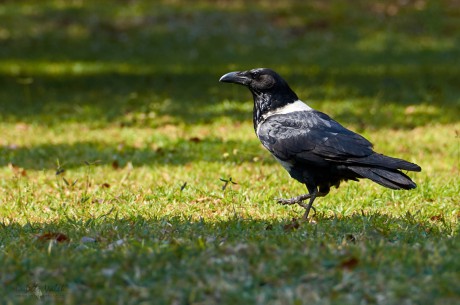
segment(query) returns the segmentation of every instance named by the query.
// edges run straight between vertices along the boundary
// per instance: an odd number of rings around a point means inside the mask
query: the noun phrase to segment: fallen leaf
[[[118,160],[114,160],[112,163],[112,168],[115,169],[119,169],[120,167]]]
[[[358,259],[354,257],[350,257],[342,261],[340,265],[341,268],[348,269],[350,270],[355,268],[358,265],[359,261]]]
[[[192,204],[200,203],[205,202],[210,202],[216,204],[221,202],[221,200],[220,198],[212,197],[201,197],[189,202]]]
[[[61,242],[68,242],[69,240],[69,239],[65,234],[56,232],[50,232],[39,235],[36,235],[37,239],[41,241],[56,240],[54,241]]]
[[[27,176],[27,173],[25,169],[18,166],[12,163],[8,163],[8,166],[12,172],[16,175],[23,176],[23,177]]]
[[[292,218],[292,221],[289,223],[283,226],[284,231],[287,232],[293,231],[299,228],[300,226],[300,225],[296,218]]]
[[[347,242],[356,242],[356,238],[353,234],[349,233],[345,235],[345,238]]]

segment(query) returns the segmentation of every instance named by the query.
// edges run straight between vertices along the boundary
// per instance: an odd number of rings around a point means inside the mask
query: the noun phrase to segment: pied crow
[[[373,151],[372,144],[362,136],[347,129],[324,113],[315,110],[300,100],[284,79],[273,70],[265,68],[259,68],[246,71],[231,72],[222,76],[219,81],[244,85],[251,91],[254,100],[253,117],[254,130],[262,144],[289,173],[291,177],[306,185],[309,194],[303,195],[289,199],[278,199],[278,203],[287,205],[298,204],[306,209],[303,218],[307,219],[315,198],[324,196],[328,194],[331,186],[339,187],[341,181],[353,180],[357,181],[361,178],[367,178],[381,185],[391,189],[412,189],[417,186],[409,177],[399,170],[421,171],[421,167],[413,163],[404,160],[386,156]],[[302,202],[309,199],[308,205]]]

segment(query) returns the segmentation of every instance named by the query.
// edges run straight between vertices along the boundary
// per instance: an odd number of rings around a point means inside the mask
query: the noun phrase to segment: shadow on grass
[[[17,224],[3,224],[2,239],[5,243],[17,242],[7,251],[15,251],[22,248],[31,248],[31,252],[38,253],[44,264],[54,264],[62,259],[59,255],[51,260],[46,258],[49,241],[54,239],[45,234],[50,232],[64,234],[63,240],[57,242],[63,247],[53,250],[63,254],[68,251],[81,251],[82,254],[96,251],[115,252],[115,264],[120,264],[119,258],[132,265],[140,256],[144,259],[154,258],[161,261],[160,265],[176,264],[179,269],[180,261],[193,263],[193,257],[210,254],[214,257],[224,257],[231,254],[248,255],[253,251],[255,263],[258,259],[272,259],[274,255],[282,255],[287,259],[301,259],[305,256],[315,257],[313,261],[327,268],[339,267],[345,256],[353,254],[365,260],[366,251],[358,255],[357,250],[364,247],[385,252],[415,250],[412,245],[430,243],[436,244],[445,240],[457,229],[450,224],[439,219],[435,222],[426,220],[420,221],[408,213],[405,217],[392,217],[378,214],[358,215],[336,218],[317,217],[315,225],[292,220],[244,219],[238,217],[228,220],[207,220],[195,221],[182,217],[165,217],[152,215],[151,217],[134,216],[124,219],[111,219],[105,216],[84,220],[68,218],[62,222]],[[80,262],[96,266],[99,255],[80,260]],[[294,276],[303,274],[301,270],[291,270]],[[27,250],[17,254],[28,258]],[[356,251],[338,251],[347,247]],[[91,238],[89,243],[81,238]],[[23,281],[20,275],[15,281]],[[72,281],[67,276],[66,281]],[[373,264],[371,259],[367,263]]]
[[[128,244],[131,239],[136,245],[143,239],[149,242],[173,241],[179,239],[191,246],[200,246],[197,239],[205,239],[205,242],[217,247],[224,242],[236,243],[245,242],[260,242],[265,238],[274,239],[269,243],[282,240],[287,241],[293,237],[297,239],[302,239],[306,242],[320,243],[327,242],[339,245],[343,243],[353,244],[363,242],[378,243],[382,241],[391,244],[403,243],[408,244],[420,242],[424,240],[450,236],[459,229],[454,224],[445,221],[442,215],[434,215],[429,219],[423,219],[408,212],[405,216],[394,217],[377,213],[367,213],[361,212],[348,216],[326,216],[320,212],[313,217],[315,223],[309,223],[302,220],[290,219],[279,220],[243,218],[239,216],[224,220],[193,220],[186,216],[174,216],[168,217],[158,216],[151,210],[151,217],[137,216],[131,210],[132,217],[112,219],[108,214],[116,215],[118,207],[114,206],[109,213],[96,217],[84,220],[68,217],[62,221],[46,223],[36,223],[30,222],[24,225],[2,223],[4,240],[23,238],[28,238],[34,239],[35,234],[39,235],[49,232],[59,232],[65,234],[68,241],[75,245],[80,244],[82,236],[90,236],[101,243],[93,243],[98,247],[105,247],[117,238],[125,238]],[[302,244],[302,240],[295,240],[298,245]],[[41,245],[38,239],[36,245]]]
[[[102,142],[79,142],[72,144],[46,144],[29,147],[0,147],[0,166],[5,166],[11,163],[21,168],[38,170],[45,169],[56,169],[56,159],[60,162],[65,169],[74,168],[84,166],[86,162],[110,165],[121,168],[126,166],[128,162],[135,166],[149,166],[158,165],[181,166],[191,162],[228,162],[237,163],[252,162],[255,157],[269,163],[274,162],[267,154],[263,154],[258,141],[245,142],[239,141],[223,141],[218,138],[204,138],[199,140],[179,139],[175,141],[169,141],[166,145],[151,147],[147,142],[145,147],[136,147],[122,143],[118,144],[109,144]],[[246,152],[236,154],[232,153],[235,149]]]
[[[452,274],[460,267],[456,255],[437,255],[438,248],[448,253],[458,251],[458,235],[453,237],[451,224],[417,220],[410,214],[400,218],[377,214],[332,218],[319,217],[316,224],[296,223],[291,220],[245,219],[238,217],[227,220],[209,220],[193,221],[186,217],[145,216],[133,216],[125,218],[111,217],[117,215],[116,208],[112,215],[85,219],[69,217],[57,222],[43,223],[30,222],[24,225],[3,223],[0,235],[0,243],[8,245],[1,252],[4,296],[14,300],[35,297],[34,291],[26,291],[27,285],[42,287],[60,287],[59,294],[48,291],[51,298],[72,296],[73,300],[94,299],[95,294],[102,294],[106,302],[119,301],[124,298],[131,302],[145,299],[146,293],[139,294],[136,289],[146,288],[156,300],[170,301],[179,299],[185,304],[189,298],[226,300],[234,292],[233,300],[253,301],[261,293],[277,291],[285,287],[307,283],[309,288],[326,297],[330,295],[331,289],[343,281],[343,273],[349,276],[354,273],[370,279],[385,277],[384,283],[395,280],[400,288],[402,278],[409,280],[417,277],[417,282],[409,282],[412,288],[419,283],[419,277],[435,277],[432,284],[437,296],[439,288],[448,289],[443,293],[450,295],[455,292],[454,286],[438,281],[445,275],[452,281]],[[233,285],[235,290],[222,288],[224,284]],[[169,295],[172,284],[175,297]],[[18,296],[23,290],[30,295]],[[422,291],[426,292],[426,281]]]
[[[127,74],[100,74],[96,75],[51,77],[47,76],[34,76],[33,84],[18,84],[17,80],[5,76],[1,77],[9,86],[1,93],[2,99],[9,102],[0,106],[4,118],[9,121],[43,123],[53,125],[68,122],[82,122],[96,126],[114,122],[122,125],[150,126],[154,127],[164,124],[185,124],[208,123],[224,118],[231,118],[234,122],[250,120],[252,116],[250,107],[233,102],[230,109],[223,106],[222,101],[229,100],[249,101],[251,97],[249,91],[245,88],[218,83],[218,77],[227,71],[223,68],[219,71],[188,73],[155,73],[143,75]],[[293,73],[285,75],[294,88],[302,88],[298,95],[318,110],[322,110],[321,101],[327,100],[336,105],[333,117],[344,125],[357,124],[365,128],[411,128],[433,123],[457,123],[460,111],[455,80],[459,78],[460,74],[446,75],[445,71],[429,71],[422,75],[418,69],[410,69],[404,73],[369,75],[365,73],[348,71],[338,72],[324,71],[313,76],[306,74]]]

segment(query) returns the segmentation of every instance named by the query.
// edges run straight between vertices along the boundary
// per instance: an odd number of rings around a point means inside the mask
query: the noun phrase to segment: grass
[[[1,1],[0,8],[0,293],[4,304],[138,304],[143,303],[172,304],[460,304],[459,176],[460,160],[460,98],[458,60],[460,53],[459,9],[454,1],[353,1],[254,1],[195,1],[52,1]],[[297,222],[301,208],[277,206],[275,197],[299,195],[305,188],[291,179],[255,138],[251,120],[252,103],[248,90],[216,82],[224,72],[261,66],[272,67],[284,75],[301,98],[372,140],[377,151],[421,164],[423,172],[411,175],[419,187],[411,192],[390,191],[368,181],[346,183],[315,203],[318,212],[312,224]]]

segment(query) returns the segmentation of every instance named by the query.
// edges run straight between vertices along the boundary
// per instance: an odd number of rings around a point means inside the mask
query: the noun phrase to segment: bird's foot
[[[326,195],[328,193],[316,193],[312,199],[312,194],[306,194],[296,197],[288,199],[279,198],[277,201],[279,204],[286,205],[290,205],[297,204],[305,209],[305,212],[302,218],[305,220],[308,220],[308,216],[311,208],[315,213],[312,217],[316,216],[316,209],[312,206],[314,198],[318,197],[322,197]],[[310,202],[307,204],[303,203],[306,199],[310,199]]]
[[[300,196],[288,199],[279,198],[277,199],[277,203],[284,205],[291,205],[298,204],[303,207],[306,208],[307,205],[304,204],[303,201],[310,198],[312,196],[309,194],[305,194]]]
[[[277,199],[277,203],[284,205],[292,205],[297,204],[302,207],[308,211],[311,209],[309,208],[313,209],[313,210],[316,216],[316,209],[312,206],[309,207],[309,204],[306,204],[302,201],[304,201],[311,198],[311,195],[309,194],[305,194],[300,196],[288,199],[279,198]],[[303,219],[305,219],[305,221],[308,217],[308,213],[306,213],[307,217],[305,217],[305,213]]]

